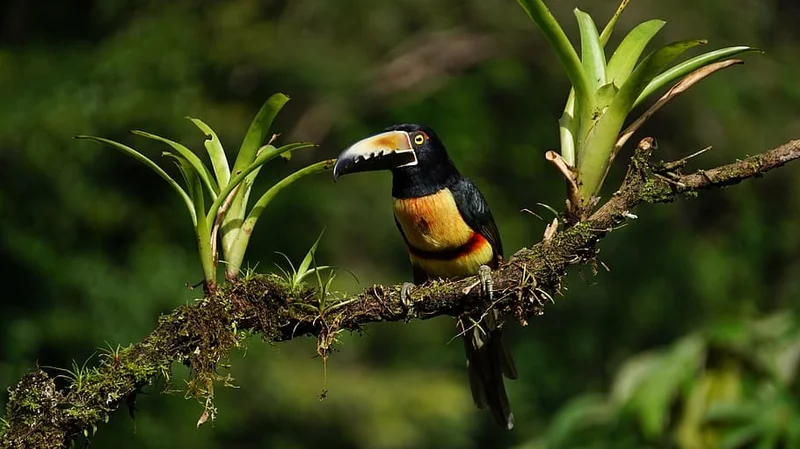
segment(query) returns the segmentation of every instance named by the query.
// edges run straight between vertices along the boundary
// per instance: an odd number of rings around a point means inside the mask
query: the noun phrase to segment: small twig
[[[574,168],[559,154],[552,150],[550,150],[545,153],[545,159],[550,162],[553,163],[569,184],[577,189],[574,172]]]
[[[452,343],[456,338],[464,336],[468,331],[478,326],[488,314],[498,303],[502,299],[496,299],[484,310],[479,319],[476,320],[472,320],[472,325],[465,328],[460,332],[451,338],[447,343],[448,344]]]
[[[467,295],[471,293],[472,289],[481,284],[481,280],[478,280],[473,283],[469,285],[462,289],[462,294]]]
[[[570,204],[568,209],[572,210],[580,206],[580,195],[575,176],[575,170],[562,156],[553,150],[550,150],[545,153],[545,159],[555,165],[567,182],[568,186],[568,200]]]
[[[681,188],[685,188],[685,185],[684,185],[680,182],[669,178],[669,177],[662,175],[658,173],[653,173],[653,175],[667,182],[677,186]]]
[[[700,150],[676,161],[665,163],[661,165],[660,169],[668,171],[672,171],[682,167],[686,165],[689,161],[689,160],[702,154],[712,149],[712,146],[708,146]]]

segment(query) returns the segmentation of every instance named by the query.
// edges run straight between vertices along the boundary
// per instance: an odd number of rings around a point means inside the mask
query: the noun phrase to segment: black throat
[[[435,193],[454,184],[462,177],[451,161],[447,158],[446,160],[437,162],[423,167],[419,165],[415,166],[399,168],[392,170],[393,181],[392,186],[392,196],[399,199],[424,197]]]

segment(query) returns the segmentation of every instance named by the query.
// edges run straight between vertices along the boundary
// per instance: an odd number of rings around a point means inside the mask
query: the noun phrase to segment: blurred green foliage
[[[421,122],[436,128],[462,172],[475,179],[490,202],[508,252],[538,240],[545,223],[519,210],[544,202],[560,210],[564,196],[563,180],[541,156],[559,144],[557,124],[569,86],[553,56],[516,2],[435,0],[147,1],[72,2],[8,0],[0,4],[0,262],[4,289],[0,327],[0,385],[9,386],[36,364],[65,367],[83,363],[98,347],[140,340],[155,325],[158,314],[201,294],[184,287],[202,280],[194,239],[176,194],[136,162],[72,137],[77,134],[101,135],[130,144],[129,129],[144,129],[185,142],[200,155],[203,140],[185,114],[211,122],[223,142],[236,142],[263,101],[276,90],[293,98],[272,127],[289,141],[310,140],[321,146],[263,169],[260,189],[308,163],[335,155],[349,143],[395,122]],[[239,388],[217,391],[218,421],[195,429],[202,405],[153,390],[138,398],[136,420],[120,410],[93,440],[93,447],[221,447],[328,448],[685,447],[797,446],[796,314],[800,292],[800,183],[793,166],[730,189],[704,193],[696,200],[639,208],[640,219],[604,240],[600,257],[610,270],[572,272],[564,295],[544,316],[510,332],[521,378],[508,386],[518,425],[513,432],[502,431],[470,404],[461,348],[445,344],[455,332],[452,321],[373,325],[361,336],[347,337],[329,361],[326,400],[317,399],[326,383],[311,339],[270,347],[256,339],[229,363]],[[705,36],[717,47],[746,43],[767,52],[696,87],[663,110],[642,131],[659,139],[658,158],[673,159],[714,144],[694,165],[711,166],[755,153],[799,136],[800,7],[791,0],[634,1],[616,27],[620,32],[654,16],[668,21],[656,43]],[[316,253],[319,264],[343,266],[358,276],[338,276],[335,288],[354,290],[375,283],[408,280],[408,262],[391,217],[388,175],[377,172],[333,183],[325,176],[307,179],[275,199],[250,242],[249,263],[265,271],[284,260],[275,250],[299,261],[322,228],[327,229]],[[578,5],[603,24],[617,5],[612,1],[550,3],[573,40],[577,37],[570,10]],[[602,195],[614,190],[629,152],[623,151]],[[181,366],[170,388],[181,388]]]

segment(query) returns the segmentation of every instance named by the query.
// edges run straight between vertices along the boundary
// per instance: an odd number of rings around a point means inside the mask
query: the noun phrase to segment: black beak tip
[[[353,164],[348,164],[348,160],[344,159],[337,159],[332,171],[333,179],[335,183],[340,176],[344,174],[347,167]]]

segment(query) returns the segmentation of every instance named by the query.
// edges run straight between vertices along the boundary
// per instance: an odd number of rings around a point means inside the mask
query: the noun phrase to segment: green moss
[[[133,404],[138,393],[161,377],[168,386],[173,362],[180,362],[191,369],[185,392],[187,397],[195,398],[204,409],[199,423],[213,419],[216,412],[213,403],[215,385],[232,385],[233,379],[223,371],[223,363],[233,350],[242,348],[248,335],[259,332],[268,342],[276,342],[307,334],[317,336],[317,349],[324,362],[343,331],[359,330],[359,321],[375,321],[388,312],[403,313],[397,301],[388,304],[360,299],[340,308],[335,301],[321,304],[317,292],[304,286],[293,288],[277,275],[254,275],[247,280],[224,285],[215,293],[160,317],[157,329],[141,342],[131,346],[102,349],[98,366],[73,370],[71,383],[62,389],[56,388],[56,379],[41,370],[27,375],[12,392],[6,416],[10,425],[0,439],[4,446],[19,446],[20,438],[34,442],[33,447],[56,448],[83,435],[91,437],[98,425],[108,420],[110,415],[122,404]],[[533,265],[541,266],[551,264],[563,267],[564,256],[557,248],[578,248],[597,235],[588,223],[581,223],[553,238],[563,240],[552,247],[541,245],[523,251],[532,272],[540,272]],[[550,269],[553,273],[543,280],[526,276],[517,289],[526,301],[521,301],[520,317],[531,308],[542,307],[535,304],[538,286],[552,293],[559,288],[560,274]],[[441,313],[441,301],[448,296],[452,299],[452,286],[444,282],[432,282],[419,302],[429,316]],[[36,427],[38,433],[33,435],[24,430]],[[391,291],[393,297],[397,297],[398,291]]]
[[[671,190],[666,182],[654,177],[649,177],[642,185],[639,192],[639,195],[642,201],[650,203],[672,202],[674,198]]]
[[[91,436],[99,423],[107,421],[110,414],[124,401],[132,403],[142,388],[152,384],[159,378],[169,379],[172,364],[176,361],[189,367],[191,372],[186,389],[187,396],[194,397],[203,404],[206,410],[213,409],[214,383],[231,385],[231,376],[219,372],[220,363],[236,348],[241,348],[248,333],[240,330],[239,322],[252,318],[252,313],[268,318],[270,314],[262,312],[248,312],[251,308],[241,302],[242,295],[230,294],[237,286],[233,285],[190,306],[183,306],[160,318],[158,328],[140,343],[129,347],[104,350],[98,367],[74,369],[68,374],[60,375],[71,382],[62,391],[56,388],[55,378],[40,370],[26,375],[12,392],[5,417],[9,425],[2,437],[3,447],[19,446],[21,435],[12,435],[8,429],[30,429],[32,425],[40,430],[34,435],[26,433],[24,437],[29,443],[27,447],[60,447],[65,442],[82,435]],[[258,298],[278,287],[273,277],[264,277],[262,283],[248,283],[247,297]],[[260,328],[265,330],[278,328],[278,324],[266,320]],[[256,295],[252,289],[264,288]],[[50,425],[36,425],[39,421]]]
[[[699,193],[696,191],[687,191],[683,193],[683,196],[686,198],[693,199],[698,197]]]
[[[54,380],[40,369],[24,376],[10,395],[5,418],[9,426],[0,438],[0,444],[4,447],[39,447],[44,448],[59,447],[65,436],[63,430],[58,427],[41,425],[46,422],[61,422],[59,404],[63,403],[63,395],[56,387]],[[24,429],[24,433],[16,434],[11,433],[11,429]]]

